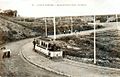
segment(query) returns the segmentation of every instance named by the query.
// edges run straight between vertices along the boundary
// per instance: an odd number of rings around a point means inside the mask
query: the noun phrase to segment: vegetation
[[[12,17],[16,17],[17,15],[17,10],[13,10],[9,9],[10,10],[4,10],[2,11],[4,12],[0,12],[0,15],[5,16]],[[0,10],[1,11],[1,8]]]
[[[0,29],[0,45],[4,43],[5,43],[5,38],[6,40],[5,34],[6,36],[5,32],[2,31],[2,29]]]
[[[97,15],[96,20],[99,20],[101,22],[106,22],[107,20],[107,16],[98,16]]]
[[[114,30],[110,30],[99,32],[97,32],[96,37],[96,44],[97,60],[97,65],[105,66],[115,68],[120,68],[120,63],[119,65],[120,59],[120,34],[119,35],[120,31],[118,30],[116,30],[112,29]],[[87,60],[91,59],[91,61],[87,63],[93,63],[92,60],[93,62],[93,57],[94,51],[93,53],[94,49],[93,51],[94,47],[92,46],[94,46],[93,39],[93,33],[89,34],[91,35],[75,36],[69,36],[63,37],[59,39],[57,39],[65,42],[69,45],[74,47],[78,47],[80,49],[78,50],[77,48],[77,50],[73,48],[63,48],[64,50],[65,55],[69,55],[69,56],[66,56],[70,59],[76,60],[76,58],[78,62],[80,58],[87,58]],[[70,55],[71,57],[69,57]]]
[[[93,37],[89,35],[81,36],[77,36],[73,35],[75,36],[70,36],[62,37],[56,40],[60,40],[65,42],[69,45],[71,46],[81,48],[78,50],[71,48],[65,48],[64,51],[65,55],[68,55],[76,57],[85,58],[93,58],[93,48],[94,50],[93,45],[94,45],[93,42]]]

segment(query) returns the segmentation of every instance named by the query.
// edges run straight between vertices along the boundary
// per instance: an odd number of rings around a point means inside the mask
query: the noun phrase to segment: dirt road
[[[87,31],[82,31],[78,32],[74,33],[76,32],[71,33],[63,34],[56,35],[56,38],[58,38],[66,36],[79,35],[87,35],[94,32],[94,30],[85,30]],[[114,29],[118,29],[114,26],[110,26],[105,28],[100,29],[96,29],[95,32],[99,32],[109,30]],[[54,35],[51,35],[48,37],[53,38],[54,38]]]
[[[61,76],[56,74],[43,69],[37,67],[30,64],[24,60],[20,54],[21,47],[25,44],[31,41],[33,39],[25,39],[27,40],[23,40],[7,44],[6,47],[11,49],[12,52],[11,57],[12,58],[7,59],[9,58],[4,59],[4,64],[5,64],[4,68],[5,66],[5,71],[4,76],[1,77],[63,77],[65,76]]]
[[[72,77],[120,77],[120,69],[117,69],[105,67],[98,66],[90,64],[83,63],[70,60],[69,60],[65,58],[63,60],[59,61],[54,61],[47,58],[41,54],[39,54],[35,52],[33,52],[32,47],[32,43],[27,43],[27,45],[26,43],[22,49],[22,52],[24,56],[27,60],[29,62],[33,64],[46,69],[51,71],[51,70],[55,72],[63,73],[65,75]]]

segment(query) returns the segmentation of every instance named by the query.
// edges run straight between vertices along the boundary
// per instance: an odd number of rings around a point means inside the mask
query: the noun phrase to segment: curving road
[[[5,72],[4,76],[7,77],[63,77],[65,76],[61,76],[52,72],[50,72],[41,68],[39,68],[30,64],[31,63],[26,62],[26,60],[24,60],[24,59],[20,54],[21,47],[27,43],[32,41],[34,39],[26,39],[24,40],[23,40],[15,42],[9,43],[6,45],[5,44],[6,47],[11,49],[12,53],[11,58],[8,58],[4,59],[5,67],[6,74]]]
[[[56,61],[49,60],[49,59],[37,53],[32,51],[32,47],[33,47],[32,43],[28,43],[24,45],[22,49],[22,53],[23,55],[26,59],[26,60],[36,66],[44,68],[51,71],[56,72],[59,74],[63,74],[69,77],[69,76],[74,77],[120,77],[120,69],[111,68],[98,66],[90,64],[83,63],[70,60],[69,60],[65,58],[62,60],[56,62]]]
[[[59,75],[52,72],[50,72],[41,68],[35,67],[37,66],[32,65],[25,60],[24,59],[20,54],[21,48],[22,46],[32,41],[34,39],[27,39],[23,40],[15,42],[9,43],[5,45],[7,48],[11,49],[12,53],[11,58],[8,58],[4,59],[5,68],[6,74],[5,72],[4,76],[9,77],[65,77],[60,75]],[[105,74],[110,74],[110,75],[106,76],[108,75],[104,76],[104,75],[101,77],[114,77],[112,76],[116,77],[120,77],[117,75],[120,75],[120,73],[118,72],[109,72],[109,71]],[[86,30],[85,32],[82,33],[81,31],[81,34],[86,34]],[[65,36],[63,35],[59,35],[58,37]],[[112,74],[115,74],[111,76],[109,76]],[[103,74],[104,74],[104,72],[100,73]],[[91,31],[90,32],[91,34]],[[85,75],[85,72],[84,73]]]
[[[11,58],[8,58],[4,59],[5,65],[6,74],[2,77],[6,76],[4,77],[65,77],[60,75],[59,75],[52,72],[50,72],[41,68],[39,68],[29,63],[25,60],[24,59],[21,55],[20,53],[21,49],[21,47],[25,46],[25,45],[30,43],[30,41],[31,43],[33,39],[26,39],[24,40],[19,41],[10,43],[9,42],[6,46],[6,47],[11,49],[12,50],[12,54]],[[120,71],[115,71],[107,70],[103,68],[98,68],[90,67],[89,68],[87,64],[82,64],[80,63],[78,68],[80,68],[80,71],[79,71],[81,75],[79,76],[82,77],[120,77]],[[69,64],[68,65],[66,70],[70,69],[73,67],[68,68],[70,66],[74,66],[73,64],[75,63],[70,63],[66,61],[67,62],[63,64],[67,65],[65,64]],[[63,68],[63,67],[64,65],[60,66]],[[66,66],[64,67],[65,68],[66,68]]]

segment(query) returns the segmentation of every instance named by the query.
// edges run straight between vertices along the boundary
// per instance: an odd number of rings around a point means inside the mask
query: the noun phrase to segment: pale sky
[[[59,16],[75,16],[88,15],[92,15],[97,14],[95,15],[106,14],[116,14],[114,13],[120,14],[120,0],[0,0],[0,8],[3,9],[9,9],[18,10],[18,12],[21,16],[30,17],[42,17]],[[67,5],[63,6],[63,4],[76,4],[76,6],[74,5],[69,5],[69,6]],[[49,6],[44,4],[51,4],[54,6]],[[57,6],[57,4],[62,4],[61,6]]]

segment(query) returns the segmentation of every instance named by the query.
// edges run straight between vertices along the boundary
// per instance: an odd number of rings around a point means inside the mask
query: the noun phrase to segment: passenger
[[[56,51],[57,49],[56,45],[54,43],[53,45],[53,51]]]
[[[70,33],[71,33],[71,30],[67,31]]]
[[[66,33],[64,30],[64,35]]]
[[[36,42],[35,38],[33,42],[34,48],[32,49],[35,49]]]

